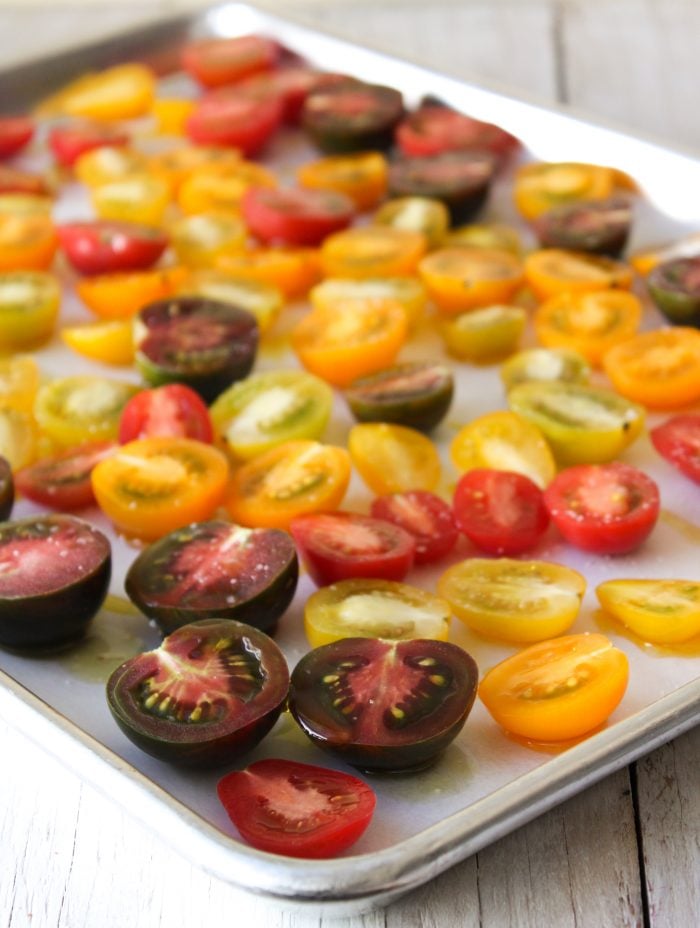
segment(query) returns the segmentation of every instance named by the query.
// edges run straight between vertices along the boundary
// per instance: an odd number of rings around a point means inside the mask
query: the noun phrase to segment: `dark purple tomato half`
[[[454,382],[452,373],[446,365],[434,362],[412,362],[388,368],[380,372],[356,380],[343,392],[354,417],[360,422],[386,422],[400,424],[424,431],[429,431],[438,425],[447,413],[453,398]]]
[[[301,659],[292,673],[288,707],[301,728],[314,743],[352,765],[370,772],[419,770],[432,763],[461,730],[474,703],[479,672],[472,657],[456,645],[436,640],[418,639],[397,642],[373,638],[346,638],[314,650]]]
[[[272,632],[293,598],[298,578],[298,560],[294,543],[289,533],[276,529],[246,528],[222,521],[213,520],[194,524],[170,533],[145,549],[134,561],[126,576],[125,587],[127,594],[142,612],[154,619],[166,635],[185,624],[214,615],[247,623],[266,632]]]
[[[0,524],[0,645],[19,649],[63,646],[79,639],[102,604],[107,593],[111,574],[111,549],[107,537],[87,523],[68,515],[43,515]]]
[[[168,383],[183,383],[196,391],[209,403],[232,383],[247,376],[254,362],[259,336],[257,321],[251,313],[230,304],[194,297],[176,297],[149,304],[139,312],[135,328],[136,363],[142,376],[151,386],[161,386]]]
[[[390,166],[388,183],[390,197],[420,196],[437,199],[443,202],[449,210],[452,222],[456,224],[468,221],[479,210],[486,200],[495,169],[494,159],[490,154],[467,151],[449,151],[435,156],[407,158],[396,161]]]
[[[9,463],[4,457],[0,456],[0,521],[4,521],[8,519],[13,509],[15,495],[13,475]]]
[[[310,92],[304,102],[301,114],[302,126],[314,142],[321,150],[331,153],[355,152],[373,149],[386,149],[392,145],[394,129],[404,114],[403,98],[400,92],[389,87],[350,80],[328,85]]]
[[[289,675],[284,656],[272,640],[259,630],[232,620],[214,618],[185,625],[164,640],[159,648],[136,656],[122,664],[110,677],[107,684],[108,706],[118,726],[131,741],[147,753],[164,761],[187,766],[211,767],[232,762],[259,743],[272,727],[283,709],[288,691]]]
[[[581,201],[556,207],[540,215],[534,222],[535,231],[543,247],[559,248],[605,255],[615,258],[619,257],[624,248],[629,234],[632,217],[632,208],[629,200],[619,197],[602,200]]]
[[[689,325],[700,327],[700,255],[686,258],[677,258],[660,264],[649,273],[646,281],[650,294],[656,305],[668,320],[675,325]]]

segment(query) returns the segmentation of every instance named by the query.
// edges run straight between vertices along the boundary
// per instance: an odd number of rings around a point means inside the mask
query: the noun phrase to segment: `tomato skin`
[[[248,98],[231,90],[225,89],[208,95],[200,101],[186,122],[186,133],[193,142],[200,145],[218,145],[235,147],[248,157],[252,157],[262,149],[280,124],[283,114],[282,101],[276,97],[269,97],[259,100]]]
[[[246,841],[260,850],[294,857],[320,859],[336,856],[356,842],[370,823],[376,803],[375,793],[364,782],[350,775],[320,767],[278,759],[268,759],[254,763],[244,770],[230,773],[219,782],[217,789],[219,797],[233,823]],[[297,793],[294,820],[288,819],[289,794]],[[314,793],[314,810],[305,814],[304,799],[307,792]],[[327,800],[327,808],[318,811],[318,801],[321,796]],[[277,812],[275,801],[279,794],[283,811]]]
[[[597,633],[567,636],[535,644],[506,659],[486,673],[479,688],[479,696],[496,721],[507,731],[517,736],[537,742],[563,742],[587,735],[603,723],[620,702],[626,690],[629,670],[627,657],[604,636]]]
[[[269,70],[277,63],[280,53],[280,48],[275,42],[258,35],[247,35],[231,38],[210,38],[187,44],[182,51],[182,67],[204,87],[216,87],[236,82],[253,74]]]
[[[414,561],[415,543],[410,534],[395,524],[355,513],[338,511],[303,515],[292,520],[290,530],[314,581],[320,586],[355,578],[370,578],[400,581],[406,576]]]
[[[604,465],[582,465],[571,467],[560,472],[545,491],[544,500],[552,521],[568,543],[584,550],[606,555],[621,555],[634,550],[644,542],[654,527],[660,511],[660,499],[658,486],[650,477],[632,466],[621,462],[614,462]]]
[[[454,513],[457,526],[478,548],[493,555],[510,556],[523,553],[535,547],[549,527],[549,517],[540,488],[529,478],[519,473],[490,469],[474,469],[463,475],[457,485],[454,498]]]
[[[241,204],[242,213],[248,227],[255,236],[265,242],[275,242],[292,245],[318,245],[328,235],[346,228],[352,219],[354,208],[351,200],[342,194],[329,192],[300,189],[271,189],[263,187],[250,187],[244,195]]]
[[[700,483],[700,414],[694,413],[675,415],[649,431],[650,438],[657,452],[682,473],[697,483]]]
[[[34,121],[28,116],[2,116],[0,120],[0,161],[12,156],[26,146],[34,135],[35,127]]]
[[[434,493],[423,490],[409,490],[377,497],[371,504],[371,515],[376,518],[386,520],[400,527],[413,536],[415,543],[415,564],[431,563],[442,559],[454,548],[459,534],[450,506]]]
[[[35,502],[57,510],[70,512],[93,506],[96,502],[91,481],[91,473],[98,462],[106,458],[119,446],[113,441],[103,441],[83,444],[23,468],[15,474],[15,486],[22,495]]]
[[[168,237],[161,230],[133,223],[105,220],[99,220],[92,222],[79,222],[64,224],[57,229],[62,248],[71,265],[80,273],[87,276],[148,269],[161,257],[168,244]]]
[[[190,438],[206,443],[213,442],[213,431],[208,409],[198,394],[183,384],[169,384],[164,386],[140,392],[129,400],[122,411],[119,427],[118,439],[120,444],[145,438],[163,437]]]
[[[99,123],[81,122],[76,122],[57,126],[51,130],[48,136],[48,144],[57,162],[64,167],[72,167],[83,154],[105,146],[116,147],[127,146],[130,140],[129,136],[125,131],[112,126]]]

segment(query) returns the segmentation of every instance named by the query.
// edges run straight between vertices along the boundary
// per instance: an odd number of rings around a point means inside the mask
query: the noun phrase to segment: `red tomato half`
[[[119,428],[119,443],[124,444],[133,441],[148,438],[188,438],[211,444],[213,437],[213,430],[207,406],[196,392],[183,384],[175,383],[152,389],[144,390],[132,397],[126,404],[122,413]]]
[[[399,581],[405,577],[414,562],[415,544],[410,534],[392,523],[355,513],[338,511],[303,515],[292,520],[290,530],[313,579],[320,586],[354,578],[374,578]]]
[[[685,475],[700,484],[700,413],[675,415],[650,431],[650,438],[656,450],[670,463]]]
[[[321,243],[326,236],[347,227],[351,221],[354,213],[354,202],[343,194],[326,190],[252,187],[244,194],[241,206],[244,219],[253,235],[265,242],[272,242],[291,245],[315,245]]]
[[[63,511],[73,511],[95,505],[96,501],[92,488],[91,473],[96,465],[111,454],[118,447],[115,442],[106,441],[82,444],[54,457],[45,459],[20,470],[14,475],[15,487],[24,496],[39,504]]]
[[[81,274],[88,276],[110,273],[144,270],[156,263],[168,246],[168,237],[159,229],[132,223],[106,220],[68,223],[57,228],[62,248],[71,265]]]
[[[565,539],[572,545],[598,554],[623,554],[633,550],[643,543],[653,529],[659,515],[660,501],[658,486],[650,477],[632,466],[621,462],[613,462],[605,465],[581,465],[565,469],[557,475],[546,490],[544,496],[546,506],[553,521]]]
[[[480,121],[441,105],[427,105],[408,115],[398,127],[396,131],[396,141],[402,152],[409,157],[437,155],[447,151],[464,150],[489,151],[494,154],[501,156],[519,145],[518,140],[498,126]]]
[[[21,150],[32,138],[35,128],[33,120],[27,116],[2,116],[0,120],[0,160],[8,158]]]
[[[454,547],[459,533],[450,507],[440,497],[428,491],[420,490],[412,490],[381,496],[374,500],[371,506],[371,515],[399,526],[414,537],[415,543],[415,560],[417,564],[433,562],[442,558]]]
[[[454,498],[454,514],[458,528],[479,548],[488,553],[501,556],[510,556],[526,552],[534,547],[548,528],[549,517],[540,488],[529,478],[519,473],[489,469],[475,469],[464,474],[457,485]]]
[[[304,101],[309,93],[321,86],[327,86],[347,80],[346,76],[320,72],[303,65],[280,68],[263,73],[256,74],[236,84],[236,91],[258,99],[271,95],[282,99],[285,123],[298,124]]]
[[[283,114],[283,104],[281,98],[274,96],[257,99],[236,92],[235,88],[227,88],[203,97],[186,122],[186,131],[190,139],[199,145],[230,146],[240,149],[245,156],[253,156],[262,148],[281,122]]]
[[[323,858],[335,856],[351,846],[367,828],[374,812],[376,797],[371,788],[354,776],[320,767],[278,759],[257,761],[244,770],[228,774],[218,783],[218,795],[231,820],[243,838],[254,847],[269,852],[304,858]]]
[[[57,126],[50,131],[48,138],[48,144],[57,162],[66,167],[72,167],[80,156],[91,150],[106,146],[114,147],[127,145],[129,141],[129,136],[123,129],[104,123],[76,122]]]
[[[46,195],[51,192],[48,185],[42,176],[0,164],[0,194],[9,193],[16,193]]]
[[[205,39],[185,46],[182,52],[182,67],[201,84],[207,87],[216,87],[236,82],[249,75],[274,68],[280,53],[280,47],[274,42],[261,36],[249,35],[230,38],[217,38]]]

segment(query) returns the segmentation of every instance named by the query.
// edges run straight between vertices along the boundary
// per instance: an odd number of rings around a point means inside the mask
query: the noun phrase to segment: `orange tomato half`
[[[386,195],[388,172],[387,160],[378,152],[360,153],[326,157],[304,165],[299,170],[297,176],[301,186],[315,189],[335,191],[344,194],[352,199],[359,210],[364,211],[372,208]]]
[[[589,164],[573,162],[563,163],[538,163],[523,165],[516,174],[513,191],[516,207],[524,218],[532,219],[555,207],[582,200],[605,199],[613,193],[617,179],[616,173],[608,168]]]
[[[421,277],[429,293],[443,314],[451,315],[475,308],[490,305],[508,303],[522,285],[523,279],[522,263],[516,256],[506,250],[465,246],[452,246],[432,252],[420,262],[419,269]]]
[[[528,284],[539,299],[544,300],[564,292],[581,293],[612,289],[628,289],[632,286],[633,276],[631,268],[622,262],[608,257],[552,248],[535,251],[526,257],[524,265],[525,274]]]
[[[322,245],[321,258],[323,271],[326,277],[365,278],[412,276],[427,247],[427,239],[420,233],[405,230],[379,226],[352,228],[329,236]]]
[[[22,270],[46,270],[51,264],[58,246],[58,238],[52,221],[49,215],[39,213],[19,215],[0,214],[0,272]]]
[[[84,278],[77,282],[76,289],[79,297],[94,314],[106,320],[125,319],[133,316],[145,305],[156,300],[165,299],[172,295],[182,286],[188,275],[187,270],[178,266],[156,270],[107,274]]]
[[[679,326],[641,333],[608,351],[604,358],[604,369],[618,392],[627,398],[653,409],[676,409],[700,400],[700,331],[694,328]]]

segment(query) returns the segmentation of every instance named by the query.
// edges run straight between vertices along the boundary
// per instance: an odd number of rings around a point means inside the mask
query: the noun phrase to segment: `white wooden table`
[[[334,925],[338,928],[424,928],[460,926],[556,928],[617,928],[621,926],[692,928],[700,924],[700,727],[681,737],[493,845],[383,912],[335,922],[278,911],[208,878],[21,735],[0,721],[0,928],[115,928],[220,926],[270,928]],[[700,84],[700,4],[695,0],[513,0],[419,0],[317,0],[278,2],[277,6],[312,23],[467,78],[485,79],[566,103],[700,151],[697,88]],[[42,5],[35,1],[10,6],[0,0],[0,30],[5,64],[193,5],[172,0],[134,4]]]

